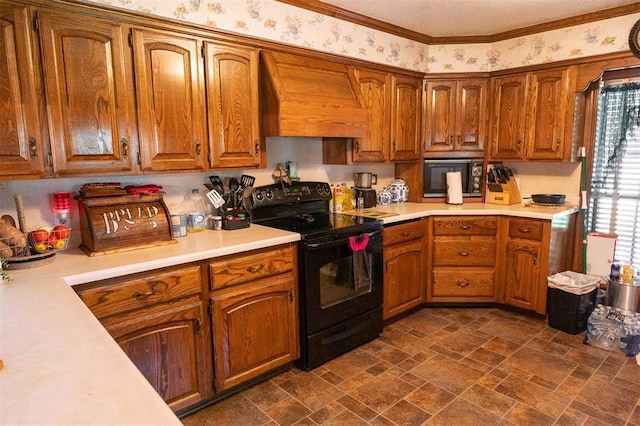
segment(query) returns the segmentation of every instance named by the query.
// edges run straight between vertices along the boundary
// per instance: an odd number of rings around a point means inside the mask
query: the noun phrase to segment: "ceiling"
[[[322,0],[322,3],[334,6],[399,27],[432,37],[479,36],[487,36],[586,14],[616,7],[634,4],[640,9],[639,0],[459,0]]]

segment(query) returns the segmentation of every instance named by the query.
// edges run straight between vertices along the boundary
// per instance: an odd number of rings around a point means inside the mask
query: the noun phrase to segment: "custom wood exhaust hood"
[[[289,54],[263,51],[261,55],[261,107],[263,136],[337,137],[352,138],[366,136],[368,131],[368,114],[356,79],[352,68],[346,65]]]

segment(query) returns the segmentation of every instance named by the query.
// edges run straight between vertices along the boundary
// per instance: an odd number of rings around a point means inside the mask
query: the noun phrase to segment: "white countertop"
[[[206,231],[178,239],[178,243],[153,248],[89,257],[76,248],[58,252],[53,263],[35,269],[6,271],[13,281],[0,281],[0,358],[5,363],[0,373],[0,424],[42,425],[46,424],[161,425],[181,423],[75,293],[71,286],[82,283],[297,241],[301,238],[297,234],[252,224],[248,229],[229,231]],[[403,203],[369,209],[377,212],[395,214],[382,219],[387,224],[433,215],[504,215],[548,219],[576,212],[578,208],[536,208],[519,205],[505,206],[475,203],[456,205],[421,203]]]

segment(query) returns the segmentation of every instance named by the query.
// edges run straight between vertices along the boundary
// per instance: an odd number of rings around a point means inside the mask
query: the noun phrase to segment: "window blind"
[[[640,220],[638,216],[640,204],[640,83],[628,83],[603,87],[601,91],[598,106],[598,114],[593,164],[593,171],[590,192],[588,220],[589,231],[617,234],[615,261],[640,265]]]

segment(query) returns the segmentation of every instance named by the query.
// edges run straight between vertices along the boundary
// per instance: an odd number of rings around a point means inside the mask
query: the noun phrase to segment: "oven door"
[[[354,251],[349,243],[349,236],[355,237],[359,235],[339,235],[330,240],[308,241],[301,244],[300,280],[302,333],[309,335],[381,306],[383,297],[382,286],[383,274],[382,229],[368,232],[369,240],[364,250]]]

